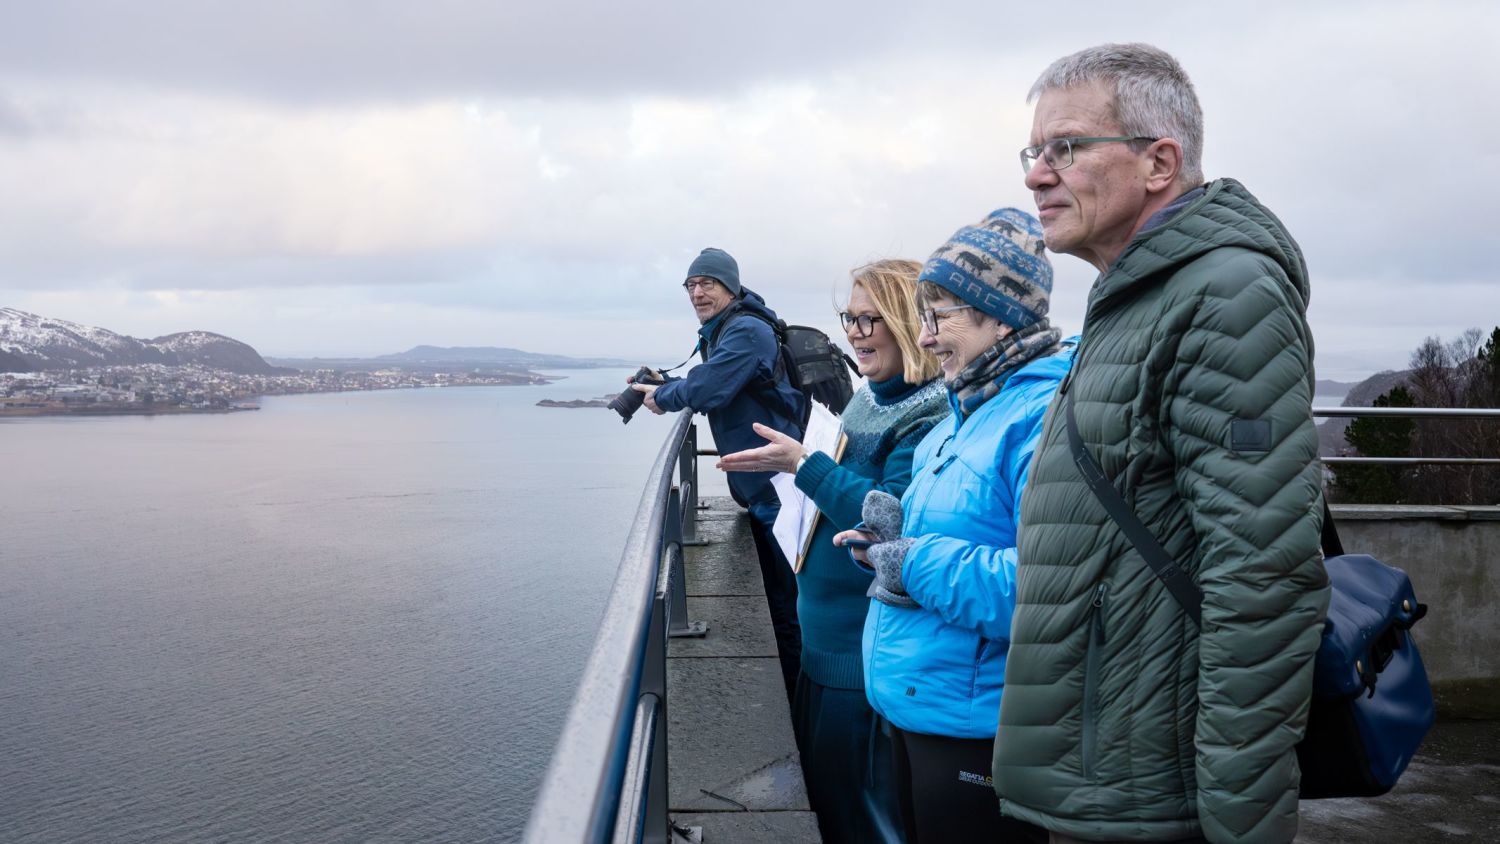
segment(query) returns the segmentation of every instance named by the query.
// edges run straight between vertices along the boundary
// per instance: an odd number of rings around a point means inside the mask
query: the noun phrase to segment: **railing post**
[[[683,535],[684,516],[681,506],[681,490],[674,486],[669,494],[666,520],[663,535],[664,568],[667,574],[666,597],[668,604],[668,636],[674,638],[701,638],[707,635],[708,627],[706,622],[687,620]]]
[[[667,637],[664,631],[667,608],[663,595],[658,591],[653,602],[653,612],[641,685],[641,699],[646,701],[648,694],[658,700],[650,753],[647,793],[642,840],[646,844],[666,844],[670,840],[668,778],[668,704],[666,682]]]
[[[699,496],[696,424],[691,424],[679,455],[679,475],[683,493],[683,537],[682,541],[684,546],[700,546],[708,543],[697,538],[697,513],[699,509]]]

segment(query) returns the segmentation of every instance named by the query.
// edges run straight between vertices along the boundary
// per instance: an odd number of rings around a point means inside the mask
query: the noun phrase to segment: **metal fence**
[[[1500,408],[1416,408],[1394,407],[1318,407],[1312,409],[1313,416],[1321,418],[1343,417],[1436,419],[1500,419]],[[1353,465],[1466,465],[1473,466],[1500,465],[1500,458],[1432,457],[1323,457],[1322,462],[1328,466]]]
[[[701,623],[687,623],[682,546],[695,543],[697,503],[697,440],[691,412],[679,414],[652,467],[590,657],[527,826],[524,841],[534,844],[545,842],[668,842],[666,644],[671,636],[703,636],[707,628]]]

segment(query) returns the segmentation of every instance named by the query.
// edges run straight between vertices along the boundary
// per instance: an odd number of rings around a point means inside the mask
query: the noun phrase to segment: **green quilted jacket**
[[[1091,292],[1073,375],[1061,388],[1073,394],[1080,433],[1090,451],[1150,530],[1204,591],[1202,632],[1196,628],[1086,487],[1073,463],[1058,392],[1034,458],[1020,516],[1018,594],[992,773],[1004,813],[1084,840],[1163,841],[1202,835],[1213,841],[1284,842],[1296,836],[1299,773],[1294,748],[1304,732],[1316,649],[1330,594],[1320,552],[1321,488],[1316,434],[1311,416],[1313,340],[1305,319],[1309,285],[1301,251],[1276,218],[1236,181],[1209,184],[1205,193],[1162,226],[1138,234]]]

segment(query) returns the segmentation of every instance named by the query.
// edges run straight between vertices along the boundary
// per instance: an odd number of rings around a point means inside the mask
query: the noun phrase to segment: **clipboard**
[[[809,500],[812,507],[813,515],[807,526],[798,554],[792,566],[795,573],[800,573],[806,561],[818,524],[822,517],[821,511]],[[840,465],[849,439],[847,434],[841,430],[835,450],[832,456],[835,463]]]
[[[776,473],[770,480],[780,500],[780,509],[772,529],[772,534],[789,566],[796,572],[800,571],[808,551],[818,515],[816,504],[796,486],[794,473]],[[842,458],[848,438],[843,429],[841,420],[822,404],[814,400],[802,444],[805,449],[830,454],[837,463]]]

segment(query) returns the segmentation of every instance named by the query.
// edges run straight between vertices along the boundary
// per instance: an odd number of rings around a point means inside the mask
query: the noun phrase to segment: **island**
[[[615,396],[607,395],[598,398],[590,399],[576,399],[566,400],[544,399],[537,401],[536,406],[541,407],[564,408],[607,408]]]

